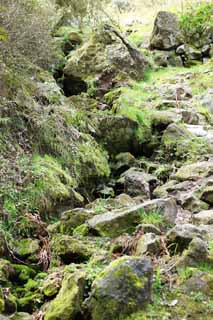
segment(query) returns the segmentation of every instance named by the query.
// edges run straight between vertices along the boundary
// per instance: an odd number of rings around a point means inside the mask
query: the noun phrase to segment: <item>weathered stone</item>
[[[19,256],[23,258],[27,258],[30,256],[32,256],[38,254],[40,249],[39,242],[39,240],[35,239],[28,238],[26,239],[21,239],[15,242],[15,249]]]
[[[166,199],[158,199],[147,201],[143,203],[129,208],[125,208],[113,211],[108,212],[95,216],[91,219],[87,221],[87,223],[91,231],[98,235],[110,237],[115,237],[120,235],[124,233],[132,233],[135,229],[136,226],[140,224],[142,217],[142,213],[146,212],[147,214],[153,212],[157,212],[162,215],[165,221],[169,223],[174,223],[177,215],[177,206],[175,200],[171,198]]]
[[[133,232],[135,228],[141,221],[141,214],[140,216],[141,205],[140,205],[129,208],[126,208],[115,211],[106,212],[106,213],[95,216],[91,219],[86,222],[93,233],[103,236],[112,237],[112,238],[120,235],[124,233],[129,233]]]
[[[161,67],[165,67],[172,66],[179,67],[183,66],[182,59],[173,52],[169,51],[165,52],[166,51],[156,51],[156,49],[153,53],[153,56],[155,64]]]
[[[170,224],[174,224],[175,220],[176,219],[178,210],[177,205],[175,199],[171,197],[172,198],[167,197],[169,198],[161,199],[156,199],[149,201],[144,202],[141,206],[146,213],[156,212],[162,215],[163,218],[165,222]]]
[[[51,302],[47,308],[44,318],[44,320],[64,320],[77,319],[81,312],[81,307],[83,300],[83,295],[86,275],[84,272],[80,272],[73,274],[68,274],[62,282],[62,286],[58,294],[55,299]]]
[[[138,256],[142,256],[145,254],[158,255],[160,252],[161,247],[160,246],[160,237],[153,233],[146,233],[145,235],[141,236],[137,242],[136,248],[134,252],[134,255]]]
[[[58,235],[54,236],[51,242],[52,253],[53,257],[61,259],[61,261],[65,264],[67,264],[79,262],[83,262],[89,259],[94,252],[94,248],[88,242],[87,244],[82,241],[81,241],[76,238],[66,235]]]
[[[134,151],[137,147],[136,132],[138,126],[137,122],[123,116],[109,116],[111,115],[97,118],[97,123],[96,127],[95,138],[104,145],[104,146],[109,152],[113,154],[117,154],[123,152],[130,152]]]
[[[207,224],[210,225],[208,224],[213,224],[213,210],[205,210],[203,211],[202,211],[194,215],[193,216],[193,222],[198,225],[205,224],[203,225]]]
[[[184,56],[185,60],[185,63],[190,63],[190,61],[197,60],[202,60],[202,53],[201,51],[190,46],[185,44],[184,44],[177,48],[176,53],[182,56]]]
[[[41,290],[46,297],[52,297],[56,296],[56,295],[59,291],[61,287],[62,279],[62,273],[58,272],[53,272],[55,273],[51,273],[43,283],[42,286]]]
[[[88,310],[91,314],[91,320],[112,320],[127,316],[132,313],[143,309],[150,300],[151,296],[152,267],[149,259],[145,259],[132,257],[122,257],[111,263],[95,281],[92,286],[92,291],[87,303]]]
[[[177,48],[182,42],[182,38],[178,22],[177,17],[175,14],[168,12],[160,11],[162,12],[159,12],[155,20],[154,27],[151,38],[150,43],[150,48],[153,49],[168,50]]]
[[[198,162],[188,165],[186,165],[180,168],[177,172],[174,177],[175,178],[181,181],[188,180],[193,180],[195,181],[202,178],[210,176],[213,172],[213,161],[211,160],[207,161]]]
[[[118,180],[118,183],[122,184],[122,182],[123,182],[126,193],[133,197],[136,196],[140,196],[145,199],[150,199],[151,195],[151,191],[154,189],[158,182],[157,178],[154,176],[150,174],[146,173],[142,171],[138,168],[130,168],[130,169],[122,174],[121,179]]]
[[[169,249],[175,253],[177,252],[181,252],[185,249],[187,249],[191,241],[196,237],[201,237],[202,239],[202,231],[197,227],[191,224],[184,224],[182,225],[178,225],[168,231],[167,236],[167,240]]]
[[[209,255],[208,248],[208,243],[199,238],[194,238],[190,243],[188,249],[185,250],[178,264],[180,266],[190,266],[192,267],[202,263],[205,263],[208,259],[208,253]]]
[[[166,85],[164,84],[159,87],[158,90],[163,99],[170,101],[173,103],[175,102],[175,106],[178,107],[178,105],[182,102],[180,101],[185,101],[183,102],[190,100],[192,97],[192,91],[190,87],[189,87],[187,83],[183,83],[179,84],[180,83],[174,83],[176,84],[172,84]],[[178,80],[174,81],[177,82],[177,81]]]
[[[144,56],[125,39],[119,32],[109,25],[104,25],[92,35],[88,42],[74,52],[70,57],[64,69],[64,74],[67,79],[80,79],[85,82],[92,79],[96,82],[97,94],[103,96],[118,81],[119,75],[122,75],[122,79],[127,78],[142,79],[146,68],[148,64]],[[72,80],[69,85],[72,86]]]

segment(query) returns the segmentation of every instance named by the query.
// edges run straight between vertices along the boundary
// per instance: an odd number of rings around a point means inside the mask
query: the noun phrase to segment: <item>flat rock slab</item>
[[[146,212],[146,213],[157,212],[161,213],[167,221],[171,223],[175,221],[177,214],[177,206],[175,200],[172,198],[168,198],[166,199],[158,199],[147,201],[143,203],[129,208],[125,208],[118,210],[104,213],[104,214],[97,215],[87,221],[87,223],[91,231],[99,235],[113,238],[118,236],[124,233],[132,233],[135,229],[135,227],[141,223],[143,213]]]

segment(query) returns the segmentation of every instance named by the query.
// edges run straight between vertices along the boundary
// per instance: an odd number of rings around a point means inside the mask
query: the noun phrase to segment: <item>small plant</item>
[[[98,199],[94,209],[95,213],[98,214],[104,213],[106,210],[106,200],[104,199]]]
[[[147,224],[153,224],[159,226],[163,224],[164,223],[164,219],[161,213],[156,211],[151,212],[149,213],[145,212],[143,209],[140,211],[141,219],[142,223]]]

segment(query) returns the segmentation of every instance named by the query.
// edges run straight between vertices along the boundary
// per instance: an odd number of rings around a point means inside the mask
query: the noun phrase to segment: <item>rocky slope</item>
[[[213,79],[212,38],[207,35],[202,46],[195,49],[184,42],[175,15],[168,13],[160,13],[156,20],[150,44],[151,50],[136,48],[117,30],[107,25],[95,32],[89,40],[82,41],[81,36],[72,32],[67,43],[58,38],[66,54],[65,65],[58,67],[53,76],[30,64],[23,78],[1,63],[0,114],[0,174],[1,205],[0,246],[0,319],[27,320],[84,320],[203,319],[210,320],[213,316],[213,133],[212,124]]]

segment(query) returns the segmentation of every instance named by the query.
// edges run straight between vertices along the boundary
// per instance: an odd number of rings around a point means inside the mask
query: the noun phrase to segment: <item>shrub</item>
[[[0,8],[4,8],[0,12],[0,39],[6,40],[8,41],[1,42],[1,52],[4,62],[8,63],[12,61],[16,63],[18,57],[25,57],[31,62],[43,67],[47,67],[52,62],[54,57],[53,40],[51,36],[51,32],[54,22],[54,16],[56,19],[56,13],[53,6],[50,1],[47,1],[45,5],[41,5],[41,2],[37,0],[7,0],[9,1],[0,0]]]
[[[193,44],[195,41],[205,36],[205,34],[209,27],[213,27],[213,4],[211,3],[207,3],[205,2],[207,1],[203,2],[198,6],[192,5],[187,7],[187,9],[181,14],[180,19],[180,25],[182,30],[185,37],[188,42]]]

